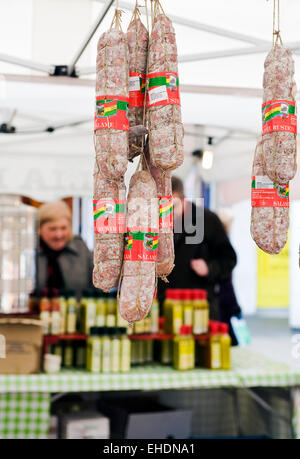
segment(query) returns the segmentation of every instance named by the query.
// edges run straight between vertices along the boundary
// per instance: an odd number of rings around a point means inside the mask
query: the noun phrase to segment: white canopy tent
[[[67,196],[91,196],[94,154],[93,139],[94,84],[95,76],[96,46],[99,35],[110,26],[114,6],[110,0],[3,0],[1,4],[0,35],[0,122],[15,126],[17,132],[13,134],[0,133],[0,193],[19,193],[40,200],[49,200]],[[164,10],[174,21],[177,37],[183,120],[185,127],[185,163],[175,172],[185,179],[192,170],[199,170],[200,166],[191,154],[194,149],[203,148],[209,136],[213,138],[215,160],[211,172],[201,171],[202,177],[212,185],[214,207],[233,204],[236,215],[232,236],[234,245],[238,250],[240,261],[234,275],[239,281],[236,285],[240,301],[246,312],[254,312],[256,308],[256,248],[249,235],[250,197],[250,181],[252,160],[257,136],[261,129],[261,91],[264,59],[272,44],[273,0],[187,0],[161,0]],[[300,36],[298,30],[298,20],[300,16],[300,0],[281,1],[280,29],[284,43],[294,50],[296,83],[299,83],[300,55]],[[300,326],[300,315],[297,311],[299,291],[294,252],[291,258],[291,325]],[[119,0],[119,6],[124,11],[122,26],[126,30],[136,0]],[[300,228],[297,212],[293,211],[292,240],[295,247]],[[58,65],[65,66],[66,75],[74,70],[79,77],[50,76]],[[300,199],[300,182],[298,174],[291,186],[292,199]],[[102,20],[93,38],[89,41],[92,30]],[[141,8],[142,18],[146,25],[145,9]],[[129,165],[129,176],[135,165]]]
[[[93,147],[92,141],[96,44],[101,33],[109,27],[113,15],[114,3],[108,0],[3,0],[0,22],[0,68],[2,76],[0,83],[0,121],[6,124],[15,112],[12,122],[19,132],[27,130],[26,134],[0,134],[0,145],[4,178],[0,179],[0,192],[21,192],[41,200],[70,195],[90,195],[92,187]],[[209,2],[190,0],[185,5],[179,0],[162,0],[165,12],[173,19],[177,35],[183,118],[186,132],[186,162],[178,172],[185,178],[193,163],[192,150],[204,145],[209,135],[213,137],[215,157],[214,168],[203,178],[215,182],[248,178],[257,134],[260,130],[261,88],[264,57],[271,46],[273,11],[273,2],[265,0],[242,1],[238,0],[213,0]],[[281,28],[283,38],[299,55],[295,55],[296,72],[300,61],[300,37],[297,37],[297,18],[300,14],[300,4],[295,0],[290,0],[281,6]],[[75,69],[80,78],[48,76],[56,65],[66,65],[70,73],[75,62]],[[127,28],[135,0],[120,1],[119,6],[123,11],[123,29]],[[67,128],[61,128],[51,133],[28,133],[83,120],[87,122]],[[106,12],[103,20],[89,43],[88,38]],[[141,8],[143,19],[146,24],[145,8]],[[39,179],[45,186],[40,188]]]

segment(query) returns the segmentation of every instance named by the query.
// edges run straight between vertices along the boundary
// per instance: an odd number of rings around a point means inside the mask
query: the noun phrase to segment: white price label
[[[255,189],[272,189],[274,188],[273,181],[272,181],[266,176],[256,176],[255,179]]]
[[[149,101],[150,105],[155,103],[163,101],[168,100],[168,96],[166,84],[152,89],[148,91],[149,97]]]
[[[129,91],[139,91],[140,89],[140,77],[138,76],[131,76],[133,77],[129,77]]]

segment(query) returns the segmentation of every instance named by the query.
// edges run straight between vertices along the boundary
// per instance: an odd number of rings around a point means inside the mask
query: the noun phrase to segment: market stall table
[[[128,374],[94,374],[79,370],[68,371],[64,370],[57,374],[15,375],[0,375],[0,438],[47,438],[49,429],[51,394],[56,393],[122,391],[134,390],[153,391],[172,389],[178,390],[193,389],[270,387],[300,388],[300,371],[283,364],[272,361],[263,356],[244,348],[233,348],[232,353],[232,369],[228,371],[199,369],[185,372],[179,372],[171,368],[157,365],[133,368]],[[295,435],[299,437],[299,404],[295,403],[294,422]],[[299,399],[299,389],[296,389],[294,397],[295,401]]]

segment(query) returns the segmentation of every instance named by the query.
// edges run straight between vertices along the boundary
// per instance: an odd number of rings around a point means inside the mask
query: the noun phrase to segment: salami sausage
[[[148,44],[148,31],[141,21],[136,9],[127,31],[127,36],[129,55],[129,106],[128,115],[130,128],[136,126],[143,124],[144,100],[145,88],[146,71]],[[129,159],[132,159],[139,154],[139,150],[142,145],[142,136],[133,136],[129,138]]]
[[[105,179],[122,180],[127,168],[128,144],[128,136],[129,124],[127,114],[129,100],[128,83],[128,47],[126,37],[121,30],[116,29],[112,29],[103,34],[98,41],[96,71],[96,103],[95,126],[95,140],[96,160],[98,167]]]
[[[273,183],[265,174],[263,153],[262,148],[263,141],[260,140],[257,145],[254,157],[252,176],[252,203],[251,226],[251,235],[257,246],[267,253],[272,254],[278,254],[286,244],[289,225],[289,207],[276,207],[275,205],[279,198],[278,193],[280,189],[279,185],[274,191],[275,197],[274,202],[272,202],[271,193],[273,193]],[[287,191],[285,186],[282,194]],[[261,207],[266,204],[270,205],[267,207]],[[284,205],[284,199],[288,199],[283,197],[282,202]]]
[[[174,169],[180,166],[183,162],[184,157],[183,142],[183,126],[181,120],[181,109],[180,105],[178,71],[177,54],[177,49],[174,29],[170,20],[163,14],[159,14],[155,18],[149,44],[149,69],[147,77],[148,92],[147,99],[150,154],[151,163],[156,167],[163,170]]]
[[[168,275],[172,272],[174,265],[174,239],[172,225],[168,224],[171,220],[173,222],[172,208],[167,214],[167,225],[160,224],[165,220],[163,216],[165,205],[169,206],[172,205],[172,194],[171,171],[164,172],[150,164],[149,155],[147,153],[147,160],[151,174],[155,181],[157,188],[158,197],[160,201],[159,238],[157,260],[157,275],[165,280]]]
[[[152,304],[155,290],[156,280],[156,261],[151,261],[152,257],[154,244],[157,244],[158,226],[158,205],[156,185],[149,172],[145,171],[141,171],[135,173],[132,177],[130,183],[127,205],[127,230],[132,230],[126,234],[124,262],[123,269],[123,277],[120,294],[119,303],[119,311],[121,316],[126,320],[131,323],[142,320],[148,313]],[[150,250],[144,250],[145,243]],[[148,240],[143,236],[150,237]],[[137,260],[142,258],[142,262]],[[134,237],[141,238],[138,240]],[[133,230],[141,230],[140,232]],[[147,235],[144,231],[148,231]]]
[[[107,292],[118,284],[123,257],[124,241],[124,235],[125,225],[122,229],[123,223],[120,217],[120,213],[115,213],[115,217],[108,213],[108,205],[112,210],[116,206],[125,205],[126,190],[123,180],[119,184],[105,179],[97,172],[94,179],[94,199],[95,237],[94,260],[93,282],[95,287]],[[108,223],[116,227],[106,229],[104,224]],[[98,219],[96,212],[100,209]]]
[[[95,241],[93,281],[95,287],[108,291],[117,284],[120,274],[123,256],[125,223],[124,218],[125,196],[124,175],[127,169],[128,139],[129,124],[127,114],[129,100],[128,85],[128,48],[126,36],[118,29],[116,21],[116,28],[112,28],[101,36],[98,42],[97,52],[96,77],[95,147],[96,156],[94,178],[94,207]],[[119,14],[116,9],[115,17],[117,20]]]
[[[264,164],[266,173],[270,179],[278,183],[283,184],[291,180],[295,175],[297,167],[296,160],[296,126],[295,99],[297,90],[294,78],[294,63],[291,51],[280,44],[276,44],[269,53],[265,61],[264,68],[265,66],[263,85],[263,153]]]

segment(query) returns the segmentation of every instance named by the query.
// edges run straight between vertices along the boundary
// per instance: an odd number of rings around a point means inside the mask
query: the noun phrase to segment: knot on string
[[[116,9],[113,18],[110,28],[110,29],[115,28],[121,30],[122,30],[121,25],[122,19],[122,15],[124,12],[124,11],[117,8]]]

